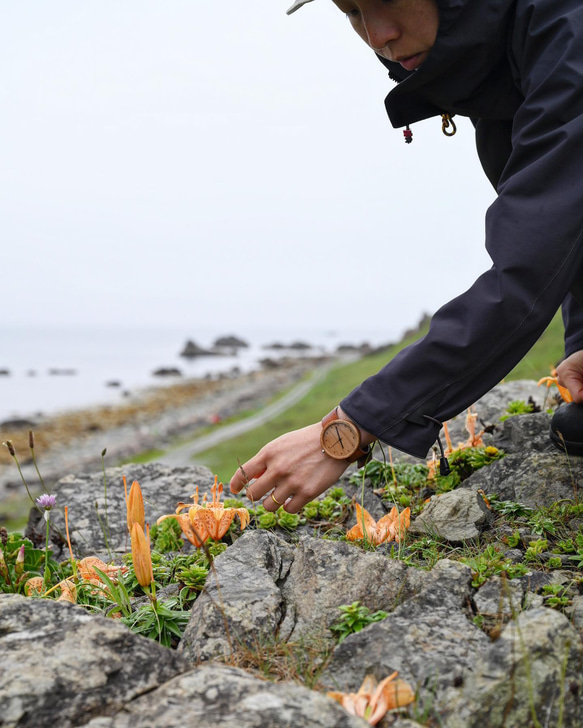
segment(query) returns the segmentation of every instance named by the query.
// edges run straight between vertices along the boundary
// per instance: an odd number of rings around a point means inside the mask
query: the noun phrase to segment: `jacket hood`
[[[401,127],[445,112],[501,118],[496,109],[496,97],[500,92],[500,75],[507,76],[508,91],[517,95],[507,63],[507,42],[512,14],[516,0],[437,0],[439,12],[439,27],[435,43],[424,63],[417,71],[407,71],[398,63],[377,57],[389,70],[389,76],[400,83],[387,96],[385,103],[393,127]],[[488,79],[491,75],[496,76],[497,94],[487,94]]]

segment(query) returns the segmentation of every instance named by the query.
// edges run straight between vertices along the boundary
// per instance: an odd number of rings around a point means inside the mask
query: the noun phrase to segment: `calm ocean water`
[[[261,358],[277,356],[277,352],[264,350],[263,346],[277,341],[287,344],[300,340],[315,346],[314,352],[334,352],[339,343],[360,344],[365,341],[377,345],[398,339],[402,330],[329,332],[288,329],[244,331],[187,331],[182,328],[132,328],[64,327],[58,328],[0,327],[0,370],[8,370],[10,375],[0,375],[0,421],[15,417],[32,417],[92,405],[123,402],[123,393],[154,385],[161,386],[171,381],[151,375],[159,367],[176,367],[187,377],[201,377],[230,371],[237,366],[242,372],[257,369]],[[249,349],[240,349],[238,356],[204,357],[188,361],[178,355],[188,338],[205,348],[211,346],[218,337],[233,334],[250,343]],[[50,369],[75,370],[75,375],[50,375]],[[107,382],[115,380],[122,384],[117,388],[108,387]]]

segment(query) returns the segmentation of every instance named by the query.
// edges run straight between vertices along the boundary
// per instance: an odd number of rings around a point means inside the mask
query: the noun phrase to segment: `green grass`
[[[139,464],[151,462],[164,455],[165,451],[160,449],[151,449],[139,453],[129,458],[124,460],[120,463],[121,465],[130,464]]]
[[[253,457],[264,444],[285,433],[318,421],[355,387],[368,377],[374,374],[402,349],[424,334],[423,329],[418,336],[411,337],[381,353],[365,357],[355,362],[335,368],[298,403],[276,418],[264,425],[197,455],[196,462],[206,465],[225,483],[229,481],[238,466],[238,462],[243,463]],[[561,317],[559,312],[542,336],[530,351],[505,379],[507,381],[521,379],[538,379],[549,374],[550,368],[560,360],[563,354],[563,329]]]
[[[402,349],[409,344],[414,342],[418,336],[412,336],[380,353],[364,357],[352,363],[335,367],[298,403],[266,424],[197,455],[196,462],[206,465],[224,482],[228,482],[238,466],[238,462],[243,463],[252,457],[267,442],[291,430],[298,429],[319,420],[339,402],[349,392],[366,378],[374,374]]]
[[[563,337],[564,331],[560,311],[555,316],[547,329],[530,351],[509,374],[505,379],[506,381],[522,379],[539,379],[550,374],[550,369],[556,366],[564,355],[564,344]]]

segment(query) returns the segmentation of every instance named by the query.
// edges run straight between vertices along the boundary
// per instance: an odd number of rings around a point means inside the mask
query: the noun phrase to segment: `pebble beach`
[[[49,484],[67,474],[93,470],[102,466],[101,452],[106,449],[105,464],[108,468],[147,450],[164,450],[173,441],[194,437],[203,430],[229,417],[255,408],[294,384],[314,369],[323,360],[312,357],[281,362],[277,367],[214,380],[204,379],[185,380],[170,386],[147,388],[121,404],[100,406],[65,412],[39,420],[34,426],[34,450],[37,462],[44,479]],[[33,465],[29,443],[29,426],[0,427],[0,442],[12,441],[24,474],[32,490],[38,490],[38,477]],[[0,519],[3,500],[16,494],[22,495],[23,486],[13,459],[6,446],[0,448]]]

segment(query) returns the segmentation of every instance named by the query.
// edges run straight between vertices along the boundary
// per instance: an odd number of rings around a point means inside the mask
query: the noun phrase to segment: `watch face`
[[[333,458],[338,459],[345,459],[350,457],[359,449],[360,443],[360,434],[358,429],[353,423],[343,420],[334,420],[323,429],[321,435],[321,443],[322,447],[327,454]]]

